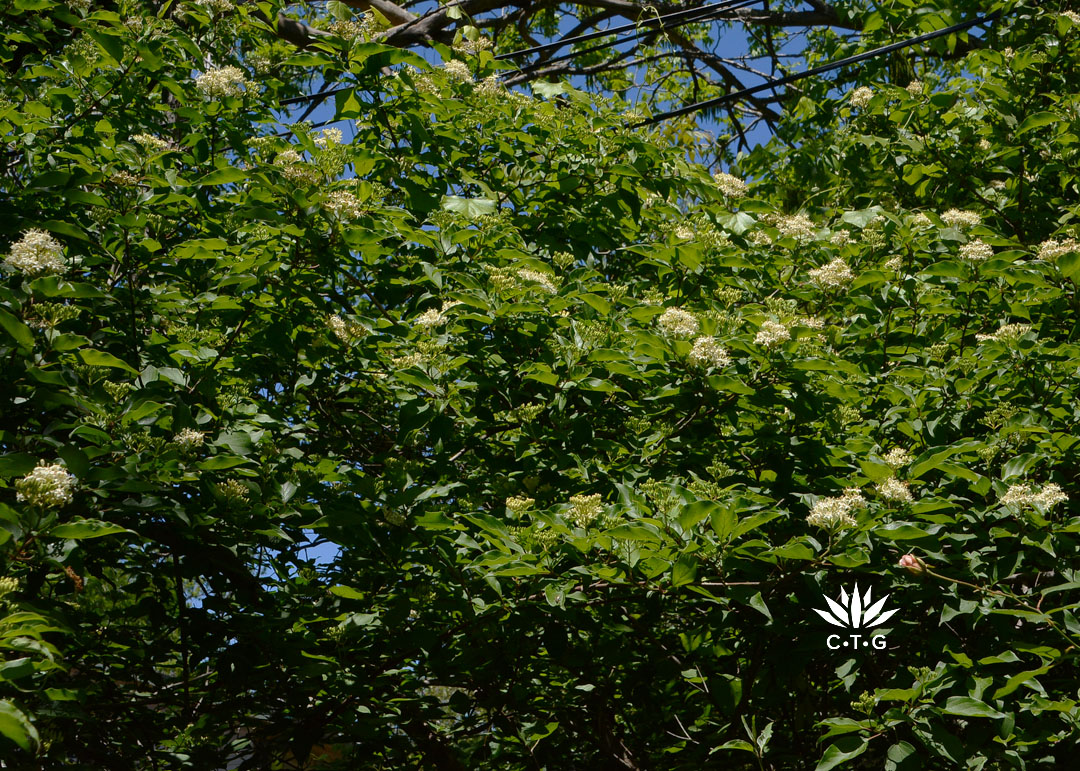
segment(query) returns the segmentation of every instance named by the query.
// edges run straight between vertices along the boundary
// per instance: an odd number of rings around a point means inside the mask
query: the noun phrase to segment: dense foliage
[[[498,84],[490,51],[461,38],[438,68],[347,25],[302,53],[276,38],[270,3],[106,4],[5,0],[0,46],[0,255],[0,767],[21,769],[508,768],[1056,768],[1074,758],[1080,735],[1077,482],[1078,155],[1080,15],[1010,4],[988,46],[900,85],[869,81],[843,95],[807,84],[776,142],[741,160],[743,177],[708,172],[665,132],[627,129],[627,106],[547,82],[523,95]],[[885,649],[830,650],[819,609],[857,584],[898,611],[881,627]],[[281,102],[302,92],[313,70],[352,86],[335,97],[335,127],[280,129]]]

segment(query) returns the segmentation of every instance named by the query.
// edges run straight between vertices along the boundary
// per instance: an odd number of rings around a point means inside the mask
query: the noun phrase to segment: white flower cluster
[[[1069,10],[1061,12],[1060,16],[1061,16],[1069,20],[1072,24],[1076,25],[1080,25],[1080,13],[1073,11]]]
[[[885,463],[894,469],[898,469],[911,463],[914,459],[910,452],[903,448],[893,448],[881,457]]]
[[[901,503],[909,503],[914,500],[907,482],[903,482],[894,477],[890,477],[877,485],[877,490],[883,499]]]
[[[1072,238],[1066,238],[1060,241],[1052,239],[1047,240],[1041,243],[1038,248],[1038,258],[1048,261],[1054,261],[1067,254],[1076,252],[1080,252],[1080,242]]]
[[[473,82],[473,76],[467,65],[463,62],[459,60],[451,60],[446,62],[443,66],[444,71],[454,80],[465,83],[469,83]]]
[[[846,262],[841,258],[836,258],[824,266],[809,271],[811,282],[822,288],[843,288],[853,281],[854,276]]]
[[[854,488],[847,488],[841,496],[817,499],[807,517],[807,524],[832,531],[857,526],[857,521],[852,513],[865,507],[867,503],[858,489]]]
[[[432,308],[424,312],[413,322],[413,327],[421,329],[429,329],[442,324],[444,320],[442,315],[439,310]]]
[[[491,49],[493,44],[491,38],[480,37],[476,40],[463,39],[453,44],[453,50],[468,55],[475,56],[484,51]]]
[[[158,137],[145,133],[134,135],[131,139],[142,147],[145,152],[163,152],[170,149],[170,143]]]
[[[21,272],[31,276],[59,273],[66,269],[62,257],[62,245],[48,233],[42,230],[32,229],[24,232],[22,238],[10,247],[9,257],[3,263],[10,270]]]
[[[809,242],[814,239],[816,230],[813,221],[807,216],[803,214],[794,214],[796,215],[781,216],[776,219],[776,225],[782,237],[790,237],[801,243]]]
[[[173,441],[182,451],[191,451],[199,447],[203,446],[205,439],[204,433],[190,428],[185,428],[173,436]]]
[[[975,335],[977,342],[997,342],[1008,345],[1012,345],[1018,342],[1032,327],[1026,324],[1008,324],[1002,326],[998,330],[991,334],[986,335],[980,334]]]
[[[940,216],[947,225],[958,228],[968,228],[978,226],[982,221],[981,216],[972,211],[966,210],[953,209],[948,210]]]
[[[591,495],[576,495],[569,498],[572,509],[567,516],[577,527],[586,528],[603,512],[600,493]]]
[[[863,86],[853,90],[850,95],[850,103],[853,108],[865,108],[871,100],[874,94],[873,90],[869,87]]]
[[[701,336],[695,340],[689,356],[691,362],[699,366],[706,367],[710,366],[720,368],[730,365],[731,361],[727,351],[724,347],[716,342],[713,337]]]
[[[498,97],[507,95],[509,92],[496,75],[490,75],[479,82],[476,87],[476,93],[486,97]]]
[[[1000,504],[1022,509],[1031,506],[1038,506],[1045,509],[1049,509],[1060,503],[1066,502],[1069,497],[1056,483],[1048,483],[1036,491],[1031,484],[1021,483],[1009,487],[1004,496],[1000,497]]]
[[[330,147],[341,145],[343,140],[343,132],[337,128],[325,128],[314,140],[314,144],[321,149],[326,149]]]
[[[834,232],[829,238],[830,244],[837,246],[844,246],[852,242],[850,231],[846,229],[841,229]]]
[[[790,330],[785,326],[775,321],[767,320],[760,326],[755,338],[755,343],[764,347],[770,348],[790,340]]]
[[[367,330],[361,325],[355,321],[343,319],[341,316],[334,314],[329,317],[327,323],[331,331],[343,342],[347,344],[351,343],[363,337],[367,334]]]
[[[19,580],[13,577],[4,577],[0,579],[0,599],[13,592],[17,591],[19,588]]]
[[[725,172],[718,172],[714,175],[714,179],[721,192],[728,198],[743,198],[747,193],[747,184],[741,179],[735,176]]]
[[[48,464],[42,461],[30,473],[15,483],[18,501],[23,501],[41,508],[59,508],[73,501],[73,491],[76,481],[74,476],[67,472],[62,464]]]
[[[552,277],[539,271],[528,268],[523,268],[517,271],[518,278],[527,283],[537,285],[545,291],[552,294],[558,293],[557,287]]]
[[[960,246],[959,251],[959,256],[963,259],[973,262],[981,262],[993,257],[994,252],[992,247],[981,239],[976,239]]]
[[[691,313],[681,308],[672,307],[665,310],[663,314],[657,320],[658,325],[665,334],[677,337],[688,337],[696,334],[700,327],[698,319]]]
[[[338,190],[330,192],[323,204],[323,208],[340,220],[349,220],[358,218],[363,214],[364,209],[355,193],[343,190]]]
[[[232,65],[209,70],[196,77],[195,84],[197,89],[206,96],[212,98],[216,97],[239,96],[243,94],[246,83],[245,73],[239,68]]]
[[[234,9],[233,3],[229,0],[195,0],[195,4],[213,13],[226,13]]]
[[[920,212],[912,216],[909,222],[909,226],[913,229],[925,229],[933,226],[932,220],[924,213]]]
[[[909,95],[913,96],[918,96],[923,92],[924,86],[922,81],[915,79],[910,82],[905,88]]]
[[[273,164],[278,167],[285,178],[295,183],[301,183],[312,184],[319,180],[319,176],[317,170],[305,161],[302,155],[296,150],[291,149],[283,151],[277,155]]]

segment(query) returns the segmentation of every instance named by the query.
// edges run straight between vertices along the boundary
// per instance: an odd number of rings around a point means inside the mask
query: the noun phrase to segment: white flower
[[[166,141],[150,134],[141,133],[132,137],[132,141],[138,144],[147,152],[163,152],[170,149],[170,144]]]
[[[947,225],[958,228],[969,228],[981,224],[981,216],[972,211],[955,209],[946,210],[940,217]]]
[[[327,128],[322,131],[320,136],[315,138],[314,143],[317,147],[324,149],[342,144],[343,134],[341,130],[337,128]]]
[[[911,217],[909,224],[912,229],[923,229],[931,227],[933,224],[932,220],[924,213],[920,212]]]
[[[357,196],[349,191],[339,190],[330,192],[323,204],[323,208],[341,220],[348,220],[355,219],[361,216],[364,210]]]
[[[962,245],[959,250],[959,254],[962,259],[974,262],[980,262],[992,258],[994,253],[992,247],[980,239],[976,239],[972,241]]]
[[[663,314],[659,317],[657,323],[665,334],[677,337],[688,337],[697,333],[700,327],[699,322],[693,314],[680,308],[671,307],[665,310]]]
[[[458,42],[453,44],[453,50],[469,55],[475,56],[483,51],[491,49],[492,45],[491,39],[484,37],[480,37],[476,40],[463,39]]]
[[[420,315],[413,323],[414,328],[427,329],[443,324],[444,320],[440,311],[436,309],[431,308]]]
[[[850,103],[853,108],[865,108],[871,100],[874,92],[871,88],[864,86],[853,90],[850,95]]]
[[[866,506],[866,502],[859,491],[853,487],[845,490],[843,495],[835,497],[821,498],[815,502],[806,520],[809,525],[823,528],[832,531],[857,526],[857,520],[851,513]]]
[[[19,580],[13,577],[2,577],[0,580],[0,599],[9,594],[19,589]]]
[[[24,232],[21,240],[11,245],[9,256],[4,262],[6,268],[33,276],[60,273],[66,268],[62,258],[62,245],[48,233],[42,230],[32,229]]]
[[[989,152],[992,148],[991,143],[985,138],[981,138],[977,143],[977,148],[981,151],[985,152]]]
[[[714,179],[722,193],[727,197],[732,198],[739,198],[744,197],[747,193],[747,186],[744,180],[725,172],[718,172],[714,175]]]
[[[506,88],[496,75],[490,75],[482,80],[477,84],[476,91],[479,94],[486,97],[497,97],[504,96],[508,93]]]
[[[572,508],[567,517],[578,527],[586,528],[603,512],[600,493],[590,495],[576,495],[569,498]]]
[[[473,82],[473,76],[468,67],[465,63],[458,60],[451,60],[446,62],[443,66],[444,71],[449,75],[451,79],[463,82]]]
[[[815,231],[814,224],[810,218],[803,214],[796,214],[794,215],[782,216],[777,219],[776,225],[780,233],[781,237],[790,237],[800,242],[807,242],[814,239]]]
[[[1068,500],[1068,495],[1055,483],[1048,483],[1036,492],[1029,483],[1021,483],[1010,486],[1004,495],[999,500],[999,504],[1020,509],[1032,506],[1038,506],[1049,509]]]
[[[334,335],[347,344],[351,343],[367,334],[366,328],[354,321],[344,319],[340,316],[335,314],[329,317],[327,321],[328,326]]]
[[[1080,242],[1072,238],[1066,238],[1060,241],[1052,239],[1047,240],[1041,243],[1038,248],[1038,254],[1039,258],[1047,261],[1054,261],[1067,254],[1076,252],[1080,252]]]
[[[553,278],[539,271],[528,268],[523,268],[517,271],[517,276],[522,280],[537,285],[544,290],[553,294],[557,292],[557,288],[553,280]]]
[[[293,182],[312,184],[320,179],[317,170],[305,162],[303,157],[297,150],[289,149],[277,154],[273,164],[278,167],[285,178]]]
[[[908,465],[913,461],[913,457],[910,452],[903,448],[893,448],[886,453],[882,458],[886,464],[895,469]]]
[[[1076,25],[1080,25],[1080,14],[1074,11],[1068,10],[1063,12],[1059,15],[1069,20],[1072,24]]]
[[[897,255],[888,259],[883,265],[886,270],[899,271],[903,266],[903,260],[901,256]]]
[[[181,450],[188,451],[192,450],[203,445],[205,440],[205,433],[189,428],[184,428],[174,436],[172,441],[179,446]]]
[[[755,343],[764,347],[769,348],[784,342],[790,339],[790,332],[785,325],[767,319],[760,327],[755,339]]]
[[[886,500],[904,503],[909,503],[914,500],[909,488],[908,483],[900,481],[894,477],[890,477],[877,486],[878,493]]]
[[[227,66],[221,68],[211,69],[197,76],[195,82],[196,87],[200,92],[209,97],[241,96],[244,92],[243,87],[246,83],[245,73],[236,66]]]
[[[1048,509],[1060,503],[1068,501],[1068,495],[1062,491],[1059,485],[1053,483],[1049,483],[1042,488],[1034,497],[1033,499],[1036,504]],[[1080,23],[1080,19],[1076,19],[1077,23]]]
[[[1008,345],[1013,345],[1019,341],[1025,334],[1031,330],[1031,326],[1026,324],[1005,324],[993,333],[988,335],[977,334],[976,337],[977,342],[986,342],[993,341]]]
[[[76,481],[75,477],[66,471],[62,464],[47,464],[43,460],[30,473],[15,483],[18,501],[23,501],[41,508],[58,508],[70,503],[73,499],[73,491]]]
[[[205,8],[214,13],[225,13],[234,9],[233,3],[229,0],[195,0],[196,5]]]
[[[922,81],[915,79],[910,82],[904,89],[912,96],[919,96],[922,92],[924,88],[924,85]]]
[[[852,282],[854,277],[846,262],[841,258],[836,258],[824,266],[809,271],[810,278],[813,283],[822,288],[841,288]]]
[[[829,238],[830,243],[837,246],[843,246],[851,243],[851,233],[846,229],[841,229],[834,232]]]
[[[726,349],[710,337],[702,336],[695,339],[689,358],[692,363],[705,367],[711,366],[719,368],[729,366],[731,361]]]

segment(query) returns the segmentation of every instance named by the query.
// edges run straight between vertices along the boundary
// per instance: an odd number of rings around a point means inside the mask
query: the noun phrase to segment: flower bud
[[[926,563],[920,558],[910,553],[902,556],[899,561],[898,565],[906,570],[913,575],[918,576],[926,575],[927,569]]]

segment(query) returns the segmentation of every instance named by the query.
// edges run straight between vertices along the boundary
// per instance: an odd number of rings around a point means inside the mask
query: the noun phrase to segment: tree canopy
[[[448,5],[435,66],[341,3],[303,13],[264,2],[106,3],[7,0],[0,42],[0,360],[0,767],[23,769],[586,769],[1060,768],[1078,746],[1077,400],[1079,15],[1055,4],[1001,3],[991,45],[965,39],[910,79],[886,61],[844,75],[851,83],[807,78],[777,116],[777,136],[720,172],[692,122],[633,127],[652,107],[627,101],[614,81],[591,93],[549,77],[511,90],[479,33],[502,31],[507,47],[556,33],[554,6],[522,8],[522,28],[476,20],[498,6]],[[974,7],[896,2],[843,5],[867,39],[848,44],[832,30],[809,36],[808,62],[970,15]],[[868,623],[888,594],[883,648],[833,649],[822,609]],[[333,84],[333,125],[283,124],[290,101]],[[324,31],[299,47],[280,36],[279,10]],[[599,12],[639,15],[607,1]]]

